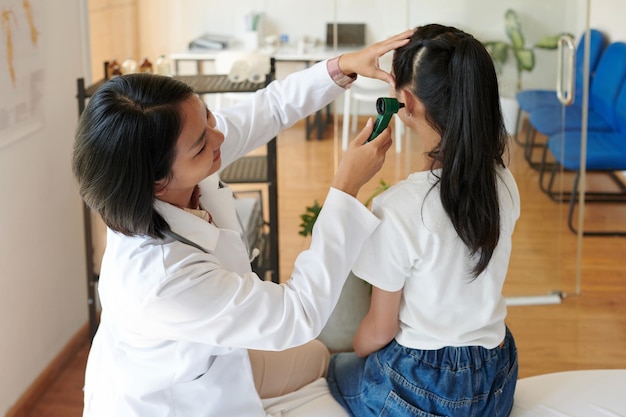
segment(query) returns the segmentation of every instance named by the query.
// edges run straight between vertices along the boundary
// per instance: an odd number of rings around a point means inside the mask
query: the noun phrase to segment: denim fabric
[[[337,401],[354,416],[361,417],[371,416],[468,417],[508,416],[512,407],[518,371],[517,350],[511,332],[507,329],[504,344],[493,349],[487,349],[475,346],[457,347],[447,347],[437,350],[417,350],[401,346],[395,340],[379,351],[365,358],[359,358],[353,353],[342,353],[331,356],[328,377],[329,388]]]

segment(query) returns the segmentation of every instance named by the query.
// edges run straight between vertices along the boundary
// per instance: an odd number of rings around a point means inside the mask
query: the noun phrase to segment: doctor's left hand
[[[379,63],[379,58],[389,52],[407,44],[410,38],[414,33],[414,29],[410,29],[358,51],[351,52],[341,55],[339,62],[339,66],[344,74],[351,74],[355,73],[366,77],[379,79],[387,82],[395,88],[395,81],[392,75],[380,68]]]

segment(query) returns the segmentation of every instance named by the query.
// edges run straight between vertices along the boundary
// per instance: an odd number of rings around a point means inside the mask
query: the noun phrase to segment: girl
[[[480,42],[458,29],[433,24],[417,28],[408,44],[395,50],[393,65],[398,99],[406,105],[398,114],[427,150],[424,168],[391,188],[375,200],[372,209],[382,223],[365,243],[352,272],[374,285],[370,309],[360,325],[353,342],[355,352],[331,356],[328,379],[331,391],[347,410],[359,417],[384,415],[441,416],[507,416],[511,410],[518,366],[516,349],[512,335],[505,326],[506,307],[502,291],[511,250],[511,237],[521,206],[515,181],[503,161],[506,139],[500,108],[496,75],[491,58]]]

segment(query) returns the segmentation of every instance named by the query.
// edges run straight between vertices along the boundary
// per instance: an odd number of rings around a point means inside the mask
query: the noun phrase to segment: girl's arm
[[[360,357],[364,357],[378,350],[388,344],[396,335],[399,329],[399,319],[398,319],[400,304],[402,296],[402,290],[391,292],[385,291],[373,286],[370,307],[368,312],[360,324],[353,340],[353,347],[356,354]]]

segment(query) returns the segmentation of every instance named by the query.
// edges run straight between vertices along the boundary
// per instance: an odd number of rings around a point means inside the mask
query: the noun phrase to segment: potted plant
[[[508,62],[510,55],[515,60],[516,78],[514,93],[516,93],[522,89],[522,76],[525,71],[530,72],[534,70],[535,66],[535,49],[542,49],[553,50],[557,48],[559,38],[565,33],[546,36],[541,39],[531,47],[526,46],[521,23],[517,14],[514,10],[508,9],[505,13],[505,29],[509,42],[499,40],[482,42],[489,52],[493,59],[496,70],[501,78],[505,64]],[[501,96],[501,105],[507,131],[511,135],[515,133],[518,110],[518,105],[515,97]],[[501,92],[508,90],[501,85]]]
[[[371,285],[350,273],[343,288],[336,306],[327,323],[318,338],[333,352],[351,351],[353,337],[361,321],[369,309],[371,297]],[[299,234],[305,237],[311,235],[313,227],[322,207],[318,202],[314,201],[313,206],[306,206],[305,213],[300,216],[301,221]],[[385,181],[381,180],[378,186],[364,203],[368,207],[375,196],[390,187]]]

